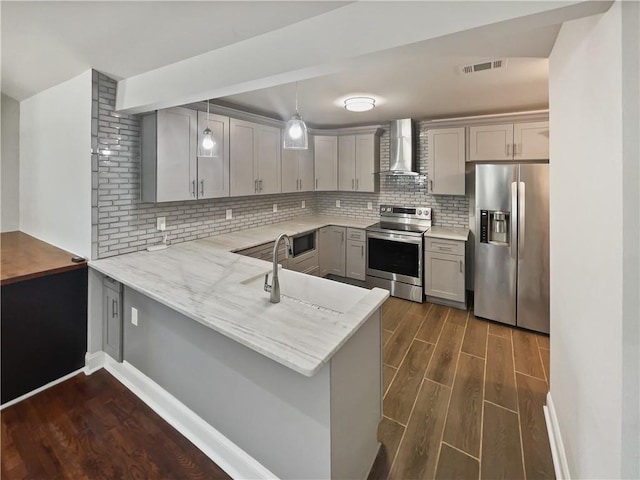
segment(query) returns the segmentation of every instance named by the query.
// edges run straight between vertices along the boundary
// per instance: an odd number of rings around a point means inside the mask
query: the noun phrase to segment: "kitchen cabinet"
[[[180,107],[156,111],[141,118],[141,197],[143,202],[163,202],[188,200],[196,198],[195,184],[197,176],[197,164],[196,160],[197,146],[197,111]]]
[[[466,308],[465,269],[465,242],[432,238],[425,238],[425,293],[428,302],[437,303],[442,303],[460,308]]]
[[[318,248],[305,253],[293,258],[289,259],[288,268],[290,270],[316,276],[319,274],[319,265]]]
[[[122,284],[114,280],[109,277],[105,276],[103,280],[103,351],[119,362],[122,362],[122,344],[123,340],[122,321],[122,304]]]
[[[259,259],[271,262],[273,261],[273,254],[274,242],[270,242],[268,243],[245,249],[234,252],[241,255]],[[281,267],[287,269],[290,259],[286,254],[286,247],[283,241],[279,246],[277,263],[283,266]]]
[[[281,193],[281,129],[231,118],[230,123],[230,196],[244,196],[258,194]]]
[[[330,136],[316,135],[314,138],[314,165],[315,187],[315,191],[334,191],[338,189],[338,140],[336,136]]]
[[[366,259],[366,238],[365,231],[360,229],[347,228],[347,235],[345,269],[346,277],[358,280],[365,281]]]
[[[349,191],[375,192],[379,190],[379,178],[373,174],[379,171],[380,160],[379,149],[379,136],[378,132],[358,135],[342,135],[338,137],[338,190]]]
[[[329,273],[330,255],[330,226],[326,226],[318,229],[318,257],[319,269],[318,276],[325,277]]]
[[[143,202],[166,202],[225,197],[229,196],[229,118],[213,114],[209,115],[209,126],[216,144],[213,157],[204,157],[200,155],[200,148],[202,133],[207,123],[206,113],[180,107],[155,111],[143,116],[141,122],[141,148],[142,160],[141,183],[141,196]]]
[[[207,116],[206,112],[199,111],[198,115],[197,142],[198,147],[197,164],[197,179],[196,198],[202,199],[228,197],[230,192],[229,187],[229,163],[230,159],[229,138],[229,117],[213,114]],[[212,156],[201,156],[201,148],[203,137],[203,132],[208,125],[215,143]]]
[[[459,128],[435,129],[427,131],[428,163],[429,191],[435,195],[465,195],[465,130],[463,126]]]
[[[288,193],[304,191],[314,191],[314,140],[311,135],[308,142],[309,148],[306,150],[298,150],[282,149],[282,193]]]
[[[337,226],[329,226],[328,243],[328,250],[329,254],[328,263],[328,273],[331,274],[344,277],[346,276],[346,228]]]
[[[548,121],[541,122],[529,122],[514,124],[475,126],[469,127],[469,161],[513,161],[549,159],[549,132]]]

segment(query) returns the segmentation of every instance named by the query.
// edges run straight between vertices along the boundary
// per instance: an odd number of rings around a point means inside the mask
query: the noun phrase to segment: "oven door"
[[[391,280],[418,286],[422,286],[422,269],[423,247],[422,236],[412,236],[390,233],[382,233],[367,231],[367,262],[366,275],[379,278]]]

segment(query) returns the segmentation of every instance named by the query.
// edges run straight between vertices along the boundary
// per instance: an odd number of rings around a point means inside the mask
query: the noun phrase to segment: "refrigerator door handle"
[[[516,242],[514,241],[514,237],[517,231],[517,225],[518,225],[516,216],[518,211],[518,182],[511,182],[511,212],[510,216],[511,220],[510,231],[510,252],[511,258],[516,259],[517,257],[516,246]]]
[[[525,228],[526,224],[525,219],[525,182],[520,181],[518,184],[518,220],[519,224],[518,239],[518,246],[520,258],[524,257],[525,235]]]

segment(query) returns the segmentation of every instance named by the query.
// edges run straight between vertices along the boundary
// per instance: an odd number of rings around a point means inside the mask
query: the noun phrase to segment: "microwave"
[[[293,257],[296,257],[316,249],[316,231],[313,231],[299,235],[293,237],[292,242]]]

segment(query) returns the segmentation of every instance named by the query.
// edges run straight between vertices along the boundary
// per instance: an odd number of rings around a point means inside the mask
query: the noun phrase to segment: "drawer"
[[[319,265],[318,260],[317,250],[306,253],[294,258],[290,258],[288,264],[288,269],[300,272],[306,273],[317,270]]]
[[[445,253],[457,255],[465,255],[465,242],[426,237],[425,239],[426,241],[425,250],[440,253]]]
[[[347,228],[347,239],[349,240],[360,241],[365,241],[366,239],[365,230],[352,228]]]

